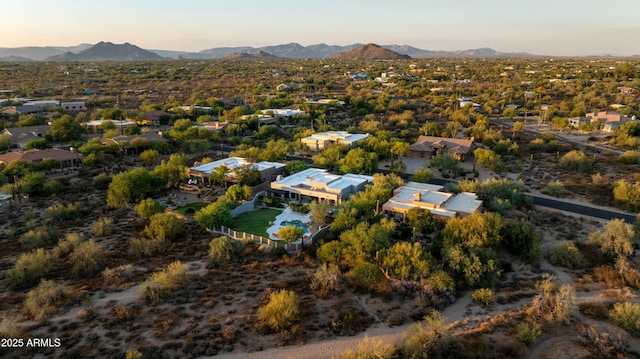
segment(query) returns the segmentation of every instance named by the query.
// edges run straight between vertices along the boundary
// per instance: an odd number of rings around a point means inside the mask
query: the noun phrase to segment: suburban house
[[[267,183],[273,181],[279,176],[284,175],[285,164],[265,161],[254,163],[248,161],[244,158],[238,157],[231,157],[208,163],[199,165],[189,168],[189,177],[199,183],[208,183],[208,179],[211,174],[215,173],[217,168],[225,166],[228,170],[226,177],[227,181],[237,183],[238,172],[246,168],[255,169],[258,173],[259,180],[263,183]]]
[[[60,105],[60,101],[56,100],[40,100],[36,101],[32,101],[26,102],[22,105],[27,106],[34,106],[39,108],[43,110],[46,110]]]
[[[50,130],[51,126],[49,125],[39,125],[35,126],[31,126],[10,128],[6,128],[0,132],[0,134],[11,136],[14,145],[20,148],[25,148],[27,143],[34,140],[41,140],[45,138],[45,134]]]
[[[162,118],[168,118],[172,115],[164,111],[158,110],[154,110],[156,111],[150,111],[146,112],[143,114],[144,120],[138,122],[139,125],[146,126],[152,125],[153,126],[160,126]]]
[[[138,125],[134,122],[124,120],[106,120],[103,119],[99,120],[94,120],[90,121],[85,124],[88,128],[90,130],[94,133],[97,133],[98,131],[99,126],[106,122],[112,122],[115,126],[118,129],[122,130],[126,127],[132,126],[136,126]]]
[[[420,208],[428,210],[436,217],[443,220],[447,220],[455,216],[464,217],[468,216],[473,213],[481,210],[483,204],[474,193],[464,192],[457,194],[442,192],[443,186],[413,182],[409,182],[394,191],[393,197],[382,206],[383,213],[397,220],[404,221],[409,210],[413,208]]]
[[[591,123],[591,118],[582,116],[578,117],[575,117],[569,118],[569,121],[570,125],[577,128],[578,127],[581,125],[587,124]]]
[[[85,111],[86,109],[85,102],[81,101],[77,101],[79,102],[62,102],[61,105],[62,108],[67,111],[74,112],[81,111]]]
[[[261,113],[264,114],[268,115],[272,115],[276,117],[291,117],[297,115],[305,115],[306,111],[301,110],[287,109],[264,109],[266,110],[261,110]]]
[[[1,113],[7,115],[24,115],[36,113],[36,114],[43,113],[43,108],[38,106],[30,105],[22,105],[20,106],[12,106],[4,107],[0,112]]]
[[[591,122],[599,121],[603,124],[602,131],[605,132],[612,132],[618,129],[622,125],[633,120],[627,116],[614,111],[603,111],[596,113],[589,113],[585,116],[589,118]]]
[[[475,149],[474,138],[469,139],[449,138],[429,136],[419,136],[415,143],[409,146],[410,155],[414,157],[429,158],[441,154],[448,154],[460,161],[464,161],[469,154]]]
[[[331,204],[339,204],[346,200],[352,195],[365,189],[365,186],[373,181],[373,176],[352,174],[338,175],[330,173],[324,169],[310,168],[277,180],[271,183],[271,191],[274,196],[289,200],[293,200],[303,202],[309,202],[313,200],[322,201],[330,201]]]
[[[213,121],[211,122],[204,122],[198,125],[209,131],[223,132],[225,131],[229,124],[230,123],[226,122]]]
[[[345,131],[330,131],[317,133],[301,139],[302,143],[308,146],[310,150],[315,152],[323,150],[331,145],[337,144],[345,146],[350,148],[356,146],[361,141],[365,139],[370,135],[366,134],[351,134]]]
[[[56,148],[51,148],[42,150],[36,149],[30,149],[25,151],[15,152],[10,152],[0,155],[0,164],[8,164],[20,160],[32,163],[33,164],[38,164],[45,159],[52,159],[60,162],[62,166],[66,167],[78,165],[82,159],[82,155],[75,152],[65,150]]]

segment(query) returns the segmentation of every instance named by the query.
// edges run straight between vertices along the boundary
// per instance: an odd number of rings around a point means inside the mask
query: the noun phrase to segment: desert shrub
[[[235,343],[238,337],[238,331],[236,327],[234,326],[226,326],[222,331],[222,337],[227,344],[231,344]]]
[[[167,213],[157,213],[150,217],[150,222],[145,228],[145,234],[150,238],[156,238],[164,240],[173,240],[184,231],[184,222],[173,214]]]
[[[321,266],[317,269],[311,282],[311,288],[316,291],[317,291],[320,297],[327,296],[329,292],[336,291],[340,291],[341,289],[342,276],[339,268],[335,265],[328,265],[326,264]]]
[[[560,244],[556,245],[550,249],[549,254],[549,259],[550,263],[572,269],[577,268],[583,267],[586,263],[585,257],[576,246],[573,242],[565,242]]]
[[[518,255],[523,260],[528,263],[533,263],[537,261],[542,248],[541,244],[542,240],[542,237],[539,231],[528,221],[524,219],[506,219],[500,233],[502,237],[502,243],[510,252]]]
[[[416,242],[412,244],[408,242],[399,242],[390,247],[379,252],[382,259],[382,267],[391,277],[402,280],[416,280],[420,278],[426,278],[430,272],[432,259],[429,253],[423,247],[420,243]]]
[[[14,267],[7,272],[7,276],[11,285],[14,287],[24,288],[32,286],[38,283],[43,278],[49,274],[56,264],[54,255],[46,251],[42,248],[39,248],[31,252],[22,254],[18,259]]]
[[[550,322],[568,323],[572,314],[576,311],[575,298],[575,291],[571,285],[558,285],[557,281],[553,275],[545,275],[542,280],[535,285],[541,292],[532,299],[532,303],[529,312],[532,321],[543,320]]]
[[[15,316],[3,315],[0,324],[0,338],[19,338],[23,335],[21,327],[18,324],[18,320]]]
[[[109,186],[112,180],[112,177],[103,173],[102,173],[98,175],[94,177],[93,176],[92,183],[93,187],[97,190],[106,190]]]
[[[529,344],[535,341],[542,332],[540,325],[537,323],[530,324],[525,322],[520,322],[517,327],[517,336],[519,341],[526,344]]]
[[[186,265],[185,265],[179,261],[175,261],[167,266],[164,270],[152,274],[150,278],[143,282],[141,286],[141,290],[145,299],[156,304],[161,302],[167,298],[176,289],[186,282],[189,276]]]
[[[17,228],[13,226],[8,226],[4,231],[5,238],[9,240],[13,240],[16,238],[18,231],[18,229]]]
[[[66,221],[75,219],[80,216],[80,211],[81,205],[78,201],[74,203],[71,203],[66,206],[59,204],[51,206],[45,209],[44,214],[44,218],[54,221]]]
[[[27,293],[25,298],[24,307],[29,316],[40,321],[46,319],[51,314],[56,312],[60,303],[64,297],[66,289],[64,285],[57,283],[52,280],[42,280],[40,284],[35,288]]]
[[[143,354],[140,351],[136,350],[128,350],[125,355],[125,359],[141,359],[143,358]]]
[[[487,288],[479,288],[472,293],[472,299],[474,303],[481,306],[486,308],[491,306],[494,302],[494,294],[492,290]]]
[[[442,353],[447,351],[450,345],[451,335],[451,330],[445,319],[440,312],[436,311],[425,317],[423,321],[415,323],[407,330],[402,348],[403,353],[403,357],[414,358],[418,359],[421,358],[427,359],[428,358],[447,357]]]
[[[257,313],[258,319],[261,325],[268,327],[275,331],[281,331],[289,329],[299,321],[299,298],[295,292],[283,289],[282,290],[270,293],[268,303],[259,308]]]
[[[209,244],[209,256],[214,262],[227,261],[237,260],[240,254],[241,250],[243,246],[242,242],[229,238],[225,236],[221,236],[211,240]]]
[[[640,151],[631,150],[625,152],[618,157],[618,161],[621,163],[628,164],[640,164]]]
[[[455,294],[455,282],[453,278],[446,272],[442,270],[437,270],[432,273],[427,279],[427,284],[431,287],[443,291],[448,291]]]
[[[553,180],[549,182],[548,182],[545,188],[547,193],[552,196],[557,197],[558,197],[562,196],[565,192],[565,188],[563,183],[559,180]]]
[[[91,233],[96,236],[100,237],[105,236],[112,234],[115,230],[115,226],[112,218],[108,217],[101,217],[92,223],[91,228]]]
[[[142,257],[149,256],[159,253],[163,253],[167,246],[167,242],[159,238],[136,237],[129,241],[128,253],[134,256]]]
[[[352,270],[348,273],[348,277],[349,281],[353,287],[359,290],[366,291],[373,289],[374,287],[382,282],[384,278],[377,265],[371,263],[365,262],[360,262],[354,266]]]
[[[335,358],[340,359],[381,359],[394,358],[396,349],[392,344],[384,344],[383,340],[379,338],[369,338],[366,334],[362,341],[360,341],[355,349],[350,349]]]
[[[633,247],[635,243],[635,235],[633,226],[620,219],[613,219],[604,225],[604,229],[595,232],[589,235],[587,243],[598,246],[601,252],[609,258],[613,260],[620,258],[632,256],[634,250]]]
[[[139,202],[134,208],[136,212],[141,218],[146,219],[150,218],[154,215],[159,213],[163,213],[165,211],[165,207],[159,203],[150,198],[147,198]]]
[[[574,150],[567,153],[560,158],[559,162],[559,166],[567,170],[575,170],[583,172],[587,172],[592,170],[594,162],[592,158],[587,157],[587,155],[582,151],[578,150]]]
[[[105,268],[102,272],[102,276],[104,285],[108,286],[117,285],[124,283],[130,280],[133,275],[133,269],[132,265],[128,264],[113,268]]]
[[[609,316],[614,323],[626,330],[636,337],[640,336],[640,304],[636,303],[626,302],[615,303],[612,310],[610,311]]]
[[[77,277],[85,277],[92,276],[100,270],[102,259],[102,255],[103,247],[99,244],[92,240],[80,243],[68,257],[72,267],[72,274]]]
[[[592,326],[589,327],[582,330],[579,336],[579,340],[582,345],[597,358],[609,359],[627,358],[626,342],[619,336],[614,338],[609,332],[598,330]]]
[[[58,245],[54,248],[54,252],[55,256],[60,257],[64,256],[70,253],[82,243],[86,240],[84,234],[76,232],[65,233],[65,237],[58,241]]]
[[[31,249],[43,246],[50,243],[55,240],[59,233],[56,227],[48,226],[43,226],[35,229],[32,229],[22,234],[18,240],[21,245],[25,248]]]

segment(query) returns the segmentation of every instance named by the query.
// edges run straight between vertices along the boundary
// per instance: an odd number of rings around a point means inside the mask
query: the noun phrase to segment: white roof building
[[[483,204],[474,193],[464,192],[457,194],[442,192],[442,186],[414,182],[409,182],[394,191],[394,196],[387,202],[383,205],[382,209],[386,213],[397,217],[401,215],[403,219],[408,211],[412,208],[420,208],[428,210],[436,217],[447,219],[457,216],[465,217],[477,211],[481,210]]]
[[[351,134],[345,131],[329,131],[325,132],[316,133],[310,136],[301,139],[301,141],[313,151],[320,151],[332,144],[337,144],[352,147],[362,140],[366,139],[370,134]]]
[[[329,173],[326,169],[309,168],[305,170],[283,178],[271,183],[272,190],[287,199],[291,199],[305,202],[313,200],[327,200],[334,204],[338,204],[347,199],[352,195],[360,191],[364,190],[367,184],[373,181],[373,176],[353,174],[338,175]]]
[[[284,109],[266,109],[261,111],[262,114],[273,114],[274,116],[289,117],[296,115],[302,115],[306,114],[306,112],[302,110]]]
[[[238,157],[230,157],[228,158],[192,167],[189,170],[190,176],[197,177],[202,179],[207,178],[218,168],[223,166],[230,170],[229,171],[226,176],[230,179],[234,179],[236,176],[236,170],[249,166],[259,172],[260,178],[263,182],[268,181],[273,181],[276,177],[284,172],[285,164],[274,162],[264,161],[256,163],[248,161],[244,158]]]

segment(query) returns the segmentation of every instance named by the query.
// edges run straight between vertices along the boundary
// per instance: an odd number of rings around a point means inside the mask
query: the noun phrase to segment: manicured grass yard
[[[202,208],[207,206],[210,203],[200,202],[194,202],[196,203],[192,203],[176,208],[175,210],[180,213],[184,215],[192,215],[193,213],[190,214],[186,212],[188,208],[193,208],[194,211],[197,211]]]
[[[269,221],[274,221],[276,216],[282,212],[279,210],[266,208],[255,211],[242,214],[234,218],[231,228],[232,229],[237,231],[249,233],[265,237],[269,236],[266,231],[269,226]]]

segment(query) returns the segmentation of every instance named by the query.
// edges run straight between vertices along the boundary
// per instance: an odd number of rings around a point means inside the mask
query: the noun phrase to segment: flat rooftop
[[[310,168],[305,170],[283,178],[272,183],[277,187],[303,187],[317,189],[321,190],[334,189],[342,190],[353,185],[359,185],[365,182],[372,182],[374,177],[370,176],[353,174],[338,175],[329,173],[324,169]]]
[[[228,157],[230,158],[223,159],[216,161],[196,166],[190,168],[191,171],[196,171],[204,173],[212,173],[216,168],[224,166],[231,170],[247,165],[251,165],[259,171],[263,171],[272,168],[280,168],[285,167],[285,164],[280,163],[276,162],[272,162],[264,161],[256,163],[252,163],[248,161],[244,158],[238,157]]]

